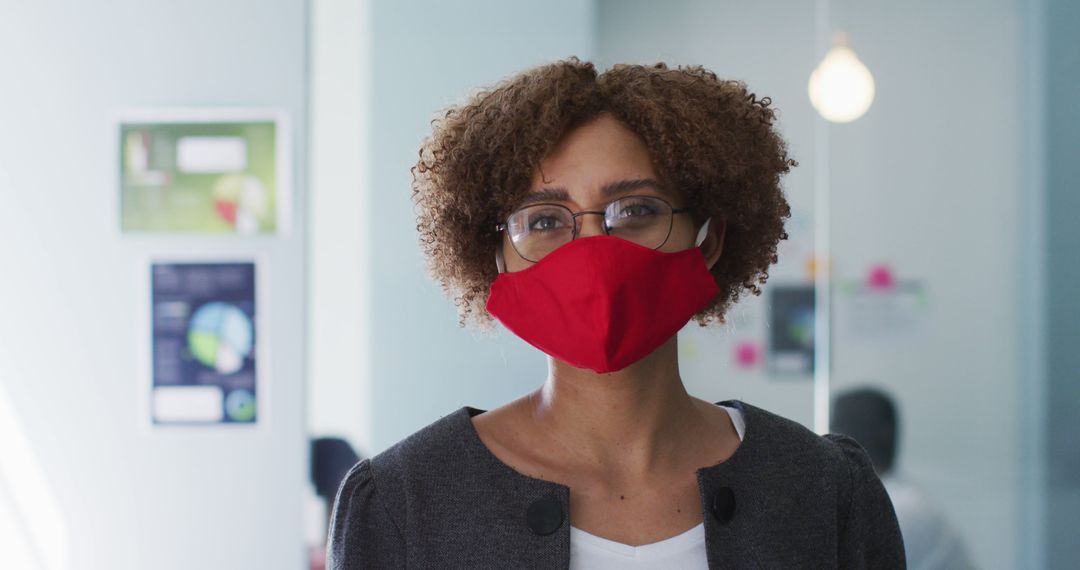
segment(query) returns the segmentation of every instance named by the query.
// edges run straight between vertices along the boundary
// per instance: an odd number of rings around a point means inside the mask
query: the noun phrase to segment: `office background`
[[[818,2],[787,0],[760,2],[557,0],[548,2],[351,0],[5,2],[0,8],[0,423],[0,538],[17,546],[0,554],[35,568],[295,568],[306,563],[309,437],[336,434],[369,456],[463,405],[492,409],[536,387],[544,379],[544,357],[507,333],[459,329],[456,309],[424,272],[409,189],[409,168],[437,110],[526,67],[574,55],[606,67],[618,62],[700,64],[772,98],[798,166],[784,183],[800,218],[769,285],[805,282],[805,257],[813,253],[815,192],[827,172],[832,267],[839,315],[845,302],[838,285],[862,280],[868,268],[883,263],[925,292],[926,306],[907,333],[870,338],[834,329],[830,391],[870,384],[894,393],[904,415],[901,464],[921,481],[962,534],[980,568],[1071,568],[1080,562],[1080,450],[1071,435],[1080,430],[1080,313],[1079,136],[1080,5],[1069,0],[845,1]],[[292,204],[289,232],[248,238],[123,234],[118,223],[113,114],[130,107],[268,107],[291,117]],[[140,417],[144,359],[146,260],[152,256],[261,256],[266,271],[269,411],[256,429],[152,429]],[[727,328],[684,331],[683,371],[689,392],[706,400],[741,399],[813,426],[813,380],[732,364],[733,345],[765,334],[768,294],[740,301]],[[877,93],[871,109],[853,124],[823,125],[806,95],[807,81],[835,30],[843,30],[876,79]]]

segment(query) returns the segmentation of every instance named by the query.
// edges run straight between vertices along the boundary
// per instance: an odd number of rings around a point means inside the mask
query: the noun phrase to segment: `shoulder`
[[[763,409],[735,400],[746,418],[746,440],[754,443],[748,447],[755,468],[764,471],[758,475],[773,482],[784,482],[783,488],[800,490],[799,503],[811,503],[803,493],[813,491],[814,497],[826,502],[816,504],[820,508],[835,512],[836,554],[840,568],[905,568],[905,558],[903,540],[890,497],[875,471],[869,455],[856,440],[847,435],[834,433],[819,435],[799,423]]]
[[[468,408],[461,407],[416,431],[375,456],[371,458],[373,475],[377,477],[391,476],[399,482],[417,482],[417,477],[427,480],[467,466],[468,461],[476,452],[473,440],[477,437],[473,429]]]
[[[404,538],[409,533],[407,508],[409,494],[415,494],[417,489],[438,489],[440,480],[454,471],[454,465],[465,465],[468,461],[455,461],[468,442],[462,436],[462,421],[469,421],[466,407],[460,409],[427,425],[375,456],[361,460],[348,471],[338,490],[331,516],[328,546],[328,568],[383,567],[400,567]]]
[[[834,443],[841,450],[848,473],[844,483],[839,485],[839,516],[841,565],[848,567],[903,568],[907,566],[903,537],[892,501],[884,485],[876,473],[869,455],[855,439],[843,434],[825,434],[824,438]]]
[[[727,400],[719,404],[735,407],[742,412],[746,430],[744,441],[750,442],[756,461],[765,468],[797,469],[802,472],[819,473],[827,472],[847,479],[850,469],[849,461],[870,461],[861,446],[850,437],[838,434],[819,435],[800,423],[770,411],[739,400]]]
[[[855,439],[845,434],[831,433],[820,435],[799,423],[764,409],[736,400],[743,412],[747,426],[747,437],[754,437],[754,446],[758,462],[768,466],[786,465],[790,468],[809,473],[825,474],[835,482],[842,504],[854,499],[853,492],[869,489],[888,499],[885,489],[877,475],[868,453]]]
[[[424,426],[371,458],[367,473],[358,472],[357,475],[370,477],[377,484],[382,501],[390,505],[401,504],[406,490],[419,486],[428,486],[434,483],[434,479],[446,478],[469,464],[468,457],[475,452],[470,440],[476,434],[468,432],[470,419],[467,407],[462,407]]]
[[[377,482],[373,479],[370,459],[363,459],[349,470],[339,488],[332,509],[327,542],[327,568],[334,570],[365,567],[399,567],[404,555],[400,549],[402,538],[401,529],[377,492]]]
[[[766,432],[762,439],[772,451],[774,461],[797,458],[802,465],[797,468],[823,477],[834,490],[838,537],[838,557],[841,568],[904,568],[906,563],[902,536],[892,502],[883,484],[876,473],[869,454],[855,439],[845,434],[831,433],[820,435],[795,422],[755,407],[752,413]]]
[[[419,498],[432,501],[432,496],[449,487],[456,486],[457,482],[480,475],[486,470],[492,469],[492,465],[480,450],[468,407],[462,407],[422,427],[370,459],[370,475],[379,490],[380,498],[403,528],[405,528],[406,508],[411,500]]]

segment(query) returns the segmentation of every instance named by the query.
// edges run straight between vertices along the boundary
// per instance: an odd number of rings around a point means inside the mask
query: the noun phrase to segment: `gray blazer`
[[[382,569],[568,569],[570,556],[569,486],[522,475],[493,455],[482,442],[469,418],[485,411],[465,406],[425,427],[380,454],[355,464],[339,487],[330,524],[327,568],[335,570]],[[718,403],[740,408],[745,416],[744,440],[725,462],[696,471],[705,518],[704,525],[709,569],[846,568],[905,569],[904,547],[892,504],[864,449],[849,436],[831,434],[820,436],[793,421],[736,399]]]

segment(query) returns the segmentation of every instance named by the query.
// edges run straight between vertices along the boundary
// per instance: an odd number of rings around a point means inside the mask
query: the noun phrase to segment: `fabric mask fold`
[[[554,251],[537,263],[521,271],[500,274],[492,285],[486,309],[514,334],[549,355],[577,367],[590,369],[600,373],[620,370],[649,354],[682,328],[695,313],[711,301],[719,291],[698,247],[671,253],[654,250],[614,236],[594,236],[574,240]]]

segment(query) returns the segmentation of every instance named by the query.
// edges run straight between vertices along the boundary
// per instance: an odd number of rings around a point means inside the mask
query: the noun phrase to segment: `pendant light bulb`
[[[839,33],[836,37],[832,48],[811,74],[808,84],[808,94],[814,108],[828,121],[838,123],[848,123],[860,118],[870,107],[875,95],[875,86],[873,77],[866,65],[862,63],[849,45],[845,34]]]

